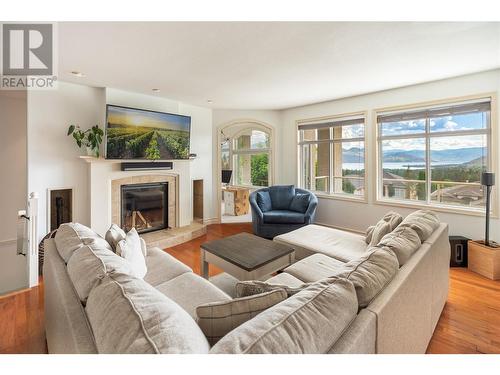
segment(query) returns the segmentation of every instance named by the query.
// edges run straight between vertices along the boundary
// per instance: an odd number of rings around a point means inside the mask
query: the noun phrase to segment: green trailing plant
[[[72,135],[75,141],[79,148],[85,147],[89,149],[94,153],[96,157],[99,157],[99,149],[105,132],[96,125],[84,131],[77,125],[70,125],[67,134],[68,136]]]

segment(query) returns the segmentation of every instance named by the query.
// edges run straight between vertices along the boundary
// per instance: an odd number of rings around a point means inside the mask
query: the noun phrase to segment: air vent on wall
[[[146,170],[169,170],[173,169],[173,162],[122,162],[121,165],[121,171]]]

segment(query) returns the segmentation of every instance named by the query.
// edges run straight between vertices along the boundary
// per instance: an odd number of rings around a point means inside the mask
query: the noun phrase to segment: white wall
[[[326,224],[362,231],[374,223],[387,211],[395,208],[374,203],[374,188],[372,177],[376,167],[376,161],[370,157],[375,146],[375,121],[372,115],[372,111],[377,108],[403,105],[434,100],[495,92],[500,94],[500,70],[491,71],[402,88],[322,103],[286,110],[282,111],[281,148],[280,158],[279,179],[282,183],[297,183],[296,120],[361,111],[368,111],[366,142],[369,157],[366,163],[367,173],[367,184],[369,191],[369,200],[368,204],[328,199],[320,199],[317,217],[317,221]],[[450,234],[462,235],[476,239],[484,238],[484,218],[464,215],[446,213],[442,212],[438,214],[442,220],[450,224]],[[491,235],[494,240],[500,241],[500,220],[494,219],[491,225]],[[394,209],[405,215],[413,210],[404,208]],[[496,138],[495,147],[500,144],[500,140]],[[499,159],[496,165],[500,165]]]
[[[47,199],[48,189],[61,188],[72,188],[74,193],[73,212],[73,220],[89,226],[90,220],[90,206],[88,202],[87,164],[78,157],[84,153],[78,149],[72,137],[67,136],[67,129],[70,124],[80,125],[84,129],[96,125],[103,126],[105,107],[105,93],[104,89],[59,82],[57,90],[29,91],[28,96],[28,188],[30,192],[39,192],[39,238],[49,232],[47,213]]]
[[[203,213],[205,221],[212,222],[217,217],[216,196],[217,192],[213,189],[212,156],[214,143],[212,139],[212,110],[205,108],[179,103],[179,113],[191,116],[191,144],[190,148],[191,152],[197,154],[197,158],[190,162],[191,170],[191,183],[190,188],[192,197],[192,180],[199,179],[203,179],[204,201]],[[190,212],[192,216],[193,209],[191,206]],[[191,205],[193,203],[191,198]]]
[[[216,216],[213,200],[211,163],[212,159],[212,110],[205,108],[188,105],[160,97],[140,94],[109,88],[96,88],[63,82],[59,82],[57,90],[30,91],[28,95],[28,181],[29,191],[37,191],[40,196],[39,211],[40,209],[39,232],[40,239],[48,232],[47,207],[47,189],[66,187],[74,189],[73,220],[88,225],[90,224],[89,181],[89,165],[78,157],[86,152],[79,150],[72,138],[65,135],[70,124],[77,124],[85,129],[96,124],[104,128],[105,121],[105,105],[112,104],[187,115],[192,117],[191,151],[198,154],[198,158],[190,163],[190,178],[204,178],[205,202],[204,212],[207,219]],[[192,190],[192,184],[186,182],[182,189]],[[192,214],[192,207],[185,210]],[[103,145],[100,153],[105,154]]]
[[[16,92],[0,91],[0,127],[2,136],[0,138],[0,174],[1,178],[0,189],[0,205],[2,212],[0,216],[0,294],[27,286],[27,277],[26,258],[17,254],[16,250],[17,224],[17,212],[26,208],[27,194],[27,183],[26,158],[27,146],[26,135],[27,131],[26,120],[26,112],[27,108],[25,92]]]

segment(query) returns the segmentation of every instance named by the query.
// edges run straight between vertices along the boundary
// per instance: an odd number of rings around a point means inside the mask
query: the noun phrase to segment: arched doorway
[[[217,128],[217,157],[218,165],[216,178],[219,203],[218,207],[219,213],[218,217],[220,223],[251,222],[251,211],[245,214],[237,213],[224,197],[234,198],[227,194],[238,190],[246,194],[262,187],[272,185],[274,180],[275,146],[274,128],[267,124],[254,120],[237,120],[222,125]],[[221,178],[223,170],[226,177],[223,184]],[[226,178],[231,175],[230,181]]]

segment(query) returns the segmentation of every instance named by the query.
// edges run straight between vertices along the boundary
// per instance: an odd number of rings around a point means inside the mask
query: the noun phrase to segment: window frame
[[[432,180],[430,156],[431,152],[430,145],[431,139],[449,136],[486,135],[488,166],[489,170],[497,174],[497,145],[498,141],[497,126],[497,101],[496,93],[486,93],[484,94],[474,95],[424,102],[374,109],[372,115],[372,124],[375,130],[374,140],[375,144],[374,151],[376,169],[372,183],[375,188],[373,199],[375,204],[415,208],[426,208],[444,212],[464,214],[474,216],[484,216],[485,209],[466,206],[433,203],[431,198],[432,186]],[[448,106],[461,105],[474,101],[490,100],[490,111],[489,122],[486,129],[473,130],[430,132],[430,117],[425,117],[425,131],[421,133],[391,136],[382,136],[378,116],[392,112],[409,112],[417,110],[424,110]],[[381,156],[382,150],[382,141],[396,139],[420,139],[424,139],[426,147],[426,180],[419,181],[426,184],[426,200],[422,201],[390,198],[383,198],[383,161]],[[492,202],[491,207],[492,217],[498,218],[498,188],[494,187],[492,193]]]
[[[298,187],[306,189],[303,179],[302,163],[303,159],[302,152],[303,145],[312,145],[322,143],[330,143],[329,175],[328,177],[330,180],[329,192],[310,190],[320,198],[336,200],[351,201],[364,203],[368,203],[368,190],[369,172],[367,166],[369,153],[368,152],[369,145],[368,140],[368,131],[367,127],[368,111],[361,111],[357,112],[347,113],[311,118],[296,120],[297,171],[296,183]],[[343,193],[337,193],[333,191],[334,182],[336,178],[344,179],[344,176],[334,176],[334,171],[333,154],[334,144],[340,144],[350,142],[358,142],[361,141],[364,143],[364,177],[358,179],[364,179],[364,194],[358,195]],[[357,117],[361,118],[364,129],[364,133],[363,137],[342,139],[335,139],[332,133],[329,140],[303,141],[301,138],[301,131],[299,127],[302,125],[312,125],[316,123],[321,123],[329,121],[339,121],[351,119]],[[330,134],[334,130],[330,127]]]
[[[235,182],[239,172],[235,167],[235,161],[237,156],[242,155],[251,155],[268,154],[268,186],[261,186],[250,184],[239,184],[233,183],[233,186],[254,189],[260,189],[266,187],[272,186],[273,183],[272,178],[272,139],[272,133],[259,127],[247,127],[235,133],[229,142],[229,162],[230,166],[233,171],[233,177]],[[256,149],[249,148],[245,149],[237,149],[238,138],[248,131],[259,131],[266,134],[268,137],[269,143],[269,147]]]

